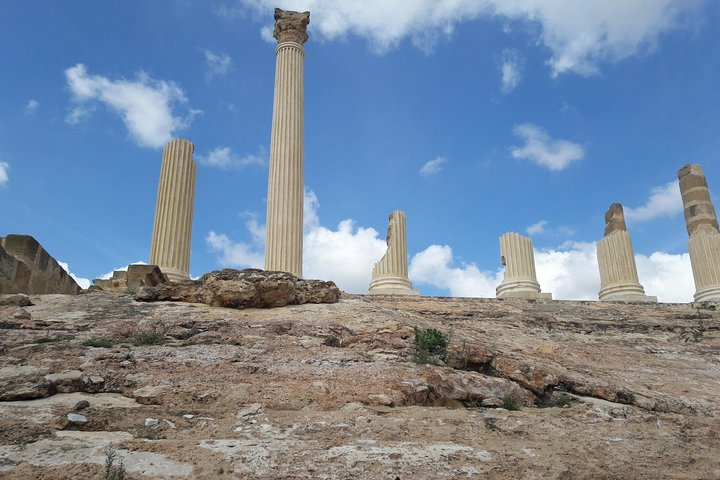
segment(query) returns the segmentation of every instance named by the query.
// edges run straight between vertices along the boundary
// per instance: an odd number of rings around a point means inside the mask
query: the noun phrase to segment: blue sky
[[[720,3],[709,0],[489,0],[345,1],[311,0],[278,2],[278,7],[311,11],[305,66],[306,276],[335,280],[344,290],[366,292],[373,263],[383,257],[387,214],[397,208],[407,212],[411,279],[423,294],[492,296],[501,276],[498,237],[507,230],[532,235],[540,284],[557,298],[597,299],[599,281],[593,243],[603,235],[603,214],[613,201],[624,204],[645,292],[666,301],[689,301],[694,291],[675,172],[687,162],[703,165],[716,205],[720,188],[720,95]],[[267,0],[74,2],[4,0],[0,12],[0,233],[31,233],[78,278],[92,279],[135,261],[148,261],[163,143],[174,136],[192,140],[198,165],[191,263],[193,277],[217,268],[262,265],[275,43],[269,37],[275,3]]]

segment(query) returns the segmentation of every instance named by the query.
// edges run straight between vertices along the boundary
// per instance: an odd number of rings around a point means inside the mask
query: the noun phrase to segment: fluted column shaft
[[[164,150],[159,183],[150,258],[150,263],[158,265],[170,280],[175,281],[190,279],[189,273],[192,227],[195,189],[196,167],[192,157],[195,145],[185,139],[174,139],[167,143]]]
[[[639,295],[644,296],[644,289],[639,282],[631,239],[628,231],[615,231],[597,242],[597,255],[601,281],[601,289],[599,295],[600,300],[611,300],[615,298],[619,299],[629,295]]]
[[[552,294],[540,293],[540,286],[536,278],[536,274],[533,247],[530,238],[512,232],[508,232],[500,237],[500,250],[506,268],[503,281],[496,289],[496,297],[550,298]]]
[[[406,217],[404,212],[397,210],[390,213],[387,234],[387,251],[381,260],[374,265],[371,282],[369,288],[369,294],[419,295],[417,291],[412,289],[412,284],[408,277],[406,222]]]
[[[716,215],[709,192],[707,182],[701,167],[697,164],[687,164],[678,173],[680,189],[684,206],[684,215],[689,236],[688,247],[696,290],[694,297],[694,301],[720,301],[720,234]]]
[[[305,31],[310,15],[276,10],[276,24],[275,35],[279,42],[276,51],[276,67],[270,157],[270,168],[268,186],[265,266],[266,270],[289,272],[302,277],[303,237],[304,153],[304,49],[302,44],[307,38]]]

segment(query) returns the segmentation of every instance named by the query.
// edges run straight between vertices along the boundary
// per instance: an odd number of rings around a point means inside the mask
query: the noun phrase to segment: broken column
[[[159,183],[150,258],[150,264],[158,265],[164,274],[172,281],[190,280],[189,270],[194,201],[196,168],[193,158],[194,144],[184,139],[173,139],[167,143],[164,150]]]
[[[597,242],[597,255],[601,281],[601,288],[599,294],[599,301],[657,302],[657,297],[646,296],[643,286],[639,282],[634,254],[630,236],[627,232],[622,204],[613,203],[605,215],[605,227],[604,238]]]
[[[375,264],[372,273],[372,278],[369,288],[369,295],[419,295],[418,291],[413,289],[408,274],[406,223],[406,217],[404,212],[397,210],[389,214],[389,222],[387,232],[387,251],[381,260]]]
[[[290,272],[299,277],[302,275],[303,220],[304,170],[304,93],[303,80],[304,44],[308,38],[306,31],[309,20],[309,12],[293,12],[275,9],[275,27],[273,35],[278,41],[276,52],[276,68],[270,154],[270,167],[268,184],[265,265],[265,270]]]
[[[496,298],[552,299],[552,293],[542,293],[536,278],[534,255],[531,239],[514,232],[508,232],[500,237],[501,262],[506,268],[503,281],[496,289]]]
[[[720,236],[716,214],[709,194],[707,182],[701,167],[697,164],[687,164],[679,170],[678,175],[680,189],[684,206],[684,214],[689,237],[688,248],[696,289],[694,297],[695,302],[706,301],[720,301]]]

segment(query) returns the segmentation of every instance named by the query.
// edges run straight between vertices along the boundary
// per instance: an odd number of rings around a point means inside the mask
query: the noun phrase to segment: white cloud
[[[228,54],[222,53],[216,54],[208,49],[204,49],[204,53],[209,71],[208,76],[217,75],[223,75],[228,72],[232,62],[231,58]]]
[[[695,288],[689,256],[687,253],[679,254],[670,254],[662,252],[654,252],[650,256],[636,255],[636,261],[639,279],[644,288],[647,295],[657,296],[659,301],[683,303],[693,301]]]
[[[518,51],[514,50],[504,50],[502,56],[502,64],[500,65],[501,79],[501,90],[503,94],[509,93],[517,87],[522,79],[524,59]]]
[[[425,177],[433,175],[443,170],[442,165],[446,162],[446,158],[439,156],[438,157],[425,163],[420,170],[420,174]]]
[[[153,79],[143,72],[138,73],[136,81],[122,80],[113,80],[99,75],[93,76],[88,74],[83,64],[78,64],[65,70],[67,83],[73,95],[73,99],[76,104],[66,120],[73,125],[88,115],[87,104],[93,101],[101,102],[120,115],[131,136],[139,146],[157,148],[162,147],[177,131],[188,127],[197,111],[190,110],[184,117],[175,115],[173,110],[175,106],[188,103],[184,93],[174,82]]]
[[[217,147],[210,151],[206,157],[198,156],[199,162],[207,166],[226,169],[233,168],[240,168],[251,165],[265,166],[266,162],[264,155],[258,155],[248,154],[242,157],[233,153],[229,147]]]
[[[10,168],[10,165],[6,162],[0,162],[0,186],[7,184],[9,181],[9,176],[8,172]]]
[[[540,221],[527,227],[526,231],[529,235],[533,235],[540,234],[544,233],[548,224],[548,221],[544,220]]]
[[[86,119],[88,117],[95,111],[95,107],[78,106],[74,106],[70,111],[65,118],[65,122],[71,125],[75,125]]]
[[[218,234],[211,230],[205,240],[212,250],[219,252],[221,255],[218,259],[220,264],[245,268],[263,268],[264,258],[262,251],[258,251],[256,246],[241,242],[232,242],[226,234]]]
[[[89,279],[80,277],[77,276],[70,271],[68,263],[60,261],[58,263],[66,272],[70,277],[74,279],[81,288],[86,289],[91,285],[91,281]]]
[[[35,100],[36,99],[32,99],[30,100],[29,100],[25,107],[25,114],[28,115],[32,115],[36,112],[39,107],[39,101]]]
[[[553,139],[539,127],[529,123],[515,126],[514,133],[523,139],[525,143],[522,147],[512,147],[511,152],[512,156],[517,159],[525,159],[530,160],[553,171],[559,171],[564,169],[571,163],[579,160],[584,157],[584,150],[582,146],[576,143],[565,140],[557,140]]]
[[[377,231],[371,228],[356,227],[353,221],[349,219],[341,221],[335,230],[321,226],[318,214],[319,202],[314,192],[306,190],[304,201],[304,233],[303,276],[307,278],[315,278],[334,281],[344,291],[359,293],[367,292],[373,266],[386,252],[386,242],[379,238]],[[264,264],[264,256],[262,252],[265,239],[265,227],[258,224],[254,216],[246,225],[253,239],[253,243],[234,242],[226,235],[211,231],[206,240],[212,249],[223,254],[217,259],[222,265],[245,268],[250,267],[262,268]]]
[[[456,25],[481,18],[496,18],[502,21],[513,21],[526,30],[552,53],[547,61],[553,75],[571,72],[587,75],[597,73],[600,62],[617,61],[653,48],[661,34],[678,27],[682,16],[695,11],[700,2],[696,0],[625,0],[621,1],[591,0],[417,0],[410,2],[403,0],[288,0],[282,3],[285,9],[311,12],[311,32],[323,39],[333,40],[350,34],[366,38],[378,52],[383,52],[395,47],[406,38],[423,51],[429,52],[439,40],[451,36]],[[220,14],[229,18],[252,9],[258,18],[267,18],[276,5],[275,0],[236,0],[233,5],[217,9]],[[269,26],[265,25],[262,30],[267,32]]]
[[[436,286],[436,288],[447,290],[451,296],[476,297],[495,297],[495,286],[500,283],[503,273],[499,270],[495,272],[483,272],[475,263],[452,266],[454,262],[451,246],[443,245],[432,245],[413,256],[409,268],[409,276],[416,289],[421,284]]]
[[[650,196],[644,205],[636,208],[624,207],[624,213],[627,220],[638,222],[646,221],[665,216],[673,216],[683,212],[683,205],[679,187],[678,181],[672,181],[664,185],[652,188]]]
[[[535,252],[536,273],[543,292],[551,292],[554,299],[571,300],[597,300],[600,287],[600,281],[595,244],[584,242],[567,242],[559,247]],[[454,262],[452,250],[449,246],[433,245],[412,257],[409,276],[416,286],[424,284],[448,291],[451,296],[473,296],[490,298],[495,297],[495,288],[502,281],[504,274],[502,267],[495,271],[483,271],[474,263],[452,266]],[[660,302],[692,302],[694,286],[688,254],[670,254],[662,252],[655,252],[649,256],[636,255],[639,279],[647,295],[657,296]]]

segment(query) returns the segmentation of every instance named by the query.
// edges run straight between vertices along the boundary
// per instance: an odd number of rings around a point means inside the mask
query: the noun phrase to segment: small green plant
[[[420,328],[414,326],[416,351],[415,358],[416,363],[423,364],[429,364],[436,365],[447,361],[448,353],[447,349],[449,341],[449,335],[435,328]]]
[[[502,398],[502,408],[515,411],[520,409],[521,405],[521,401],[515,394],[509,394]]]
[[[678,336],[679,341],[686,343],[698,343],[702,341],[704,337],[704,332],[700,329],[691,329],[693,330],[685,331],[681,332]]]
[[[125,470],[123,459],[119,458],[119,463],[116,463],[118,456],[116,451],[109,446],[105,451],[106,455],[105,464],[105,473],[104,480],[126,480],[126,468]]]
[[[112,340],[105,338],[94,338],[85,340],[82,344],[87,347],[100,348],[112,348],[113,344]]]

